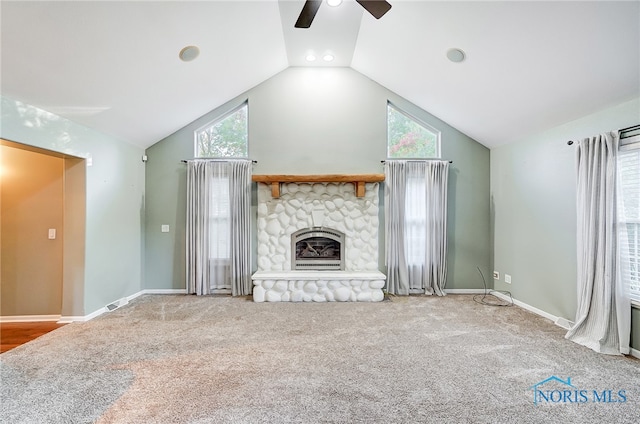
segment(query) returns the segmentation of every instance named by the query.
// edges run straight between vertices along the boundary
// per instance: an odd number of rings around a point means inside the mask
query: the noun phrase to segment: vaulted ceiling
[[[392,9],[378,21],[351,0],[335,8],[323,3],[310,29],[293,28],[304,0],[212,1],[121,1],[17,2],[1,1],[1,94],[49,111],[145,148],[186,124],[290,66],[348,66],[374,80],[489,147],[495,147],[640,96],[640,1],[559,1],[448,2],[391,0]],[[201,55],[190,63],[179,60],[178,52],[187,45],[198,45]],[[461,48],[467,55],[462,63],[451,63],[445,55],[450,48]],[[328,64],[320,59],[327,52],[336,58]],[[313,52],[320,57],[310,64],[304,57]]]

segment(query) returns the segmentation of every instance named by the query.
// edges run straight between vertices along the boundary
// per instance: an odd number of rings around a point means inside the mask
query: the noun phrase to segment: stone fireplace
[[[363,184],[361,192],[357,190],[358,185],[346,182],[289,182],[279,184],[277,194],[269,184],[258,183],[258,270],[252,277],[254,285],[254,301],[379,301],[383,299],[384,274],[378,271],[378,228],[379,184],[375,182]]]

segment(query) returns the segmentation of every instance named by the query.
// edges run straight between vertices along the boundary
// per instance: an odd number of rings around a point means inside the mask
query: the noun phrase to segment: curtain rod
[[[191,160],[197,160],[216,161],[227,161],[231,159],[228,159],[210,158],[195,158]],[[187,160],[181,160],[182,163],[186,163],[189,161]],[[252,163],[257,163],[257,161],[255,160],[251,160]],[[233,160],[232,158],[231,160]]]
[[[434,161],[443,160],[441,159],[397,159],[400,160],[404,160],[410,162],[415,162],[430,161]],[[387,162],[387,160],[381,160],[380,162],[383,164]],[[453,161],[452,160],[448,160],[449,163],[453,163]]]
[[[619,130],[617,131],[621,134],[621,138],[625,138],[626,137],[622,136],[622,133],[635,131],[640,130],[640,125],[635,125],[633,126],[627,127]],[[567,142],[567,145],[573,145],[574,143],[575,142],[571,140]]]

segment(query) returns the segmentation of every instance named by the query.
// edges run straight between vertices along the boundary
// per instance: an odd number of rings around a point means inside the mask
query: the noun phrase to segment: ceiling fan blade
[[[295,24],[295,28],[309,28],[319,8],[322,3],[322,0],[306,0],[298,19]]]
[[[381,0],[355,0],[373,16],[377,19],[379,19],[390,10],[392,6],[387,1]]]

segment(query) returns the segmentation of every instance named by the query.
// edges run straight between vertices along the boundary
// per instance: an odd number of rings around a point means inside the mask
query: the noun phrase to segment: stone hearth
[[[255,272],[252,278],[254,283],[253,292],[253,298],[255,302],[277,302],[281,301],[306,302],[328,302],[336,301],[340,302],[355,301],[375,302],[383,300],[384,296],[382,289],[385,283],[385,275],[378,271],[370,272],[312,271],[295,271],[293,272]]]

